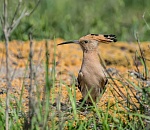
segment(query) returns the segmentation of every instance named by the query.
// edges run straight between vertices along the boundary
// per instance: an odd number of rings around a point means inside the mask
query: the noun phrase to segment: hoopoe
[[[106,76],[107,74],[105,70],[101,64],[98,49],[98,44],[103,43],[116,42],[117,40],[116,36],[111,34],[109,35],[93,34],[89,34],[87,35],[82,37],[78,40],[69,41],[58,44],[59,45],[69,44],[73,43],[78,44],[81,46],[83,53],[83,58],[81,68],[78,74],[78,87],[82,94],[83,98],[87,97],[86,103],[92,103],[92,99],[95,103],[96,102],[98,98],[102,93],[104,89],[106,84],[107,84],[107,80]]]

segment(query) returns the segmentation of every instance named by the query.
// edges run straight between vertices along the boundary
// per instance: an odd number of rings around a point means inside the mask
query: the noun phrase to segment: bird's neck
[[[83,62],[91,62],[92,63],[93,61],[93,64],[98,63],[100,63],[99,54],[98,50],[96,48],[95,50],[83,51]]]

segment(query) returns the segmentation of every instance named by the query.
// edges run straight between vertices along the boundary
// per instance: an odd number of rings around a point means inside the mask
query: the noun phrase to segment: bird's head
[[[115,42],[117,41],[116,36],[111,34],[112,35],[108,35],[94,34],[89,34],[87,35],[82,37],[78,40],[69,41],[58,44],[59,45],[69,44],[73,43],[78,44],[80,45],[83,51],[87,51],[94,50],[96,49],[99,43],[104,43]]]

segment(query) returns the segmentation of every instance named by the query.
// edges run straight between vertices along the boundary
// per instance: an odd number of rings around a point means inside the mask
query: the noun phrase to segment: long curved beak
[[[78,40],[74,40],[72,41],[68,41],[61,43],[60,43],[56,46],[61,45],[67,44],[71,44],[76,43],[74,44],[79,44],[79,41]]]

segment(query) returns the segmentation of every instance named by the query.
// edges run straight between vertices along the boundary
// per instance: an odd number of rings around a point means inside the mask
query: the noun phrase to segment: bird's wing
[[[83,88],[82,88],[84,85],[83,77],[83,73],[80,71],[78,75],[78,79],[77,77],[78,83],[78,87],[81,92]]]
[[[106,77],[105,84],[103,85],[107,85],[108,81],[108,79]]]
[[[82,39],[86,40],[84,39],[92,40],[96,40],[103,43],[114,42],[118,41],[117,40],[116,36],[112,34],[107,35],[97,34],[88,34],[88,35],[81,37],[80,40],[84,40]]]
[[[100,93],[103,93],[104,92],[106,88],[106,84],[108,83],[108,79],[105,77],[99,81],[100,87]]]

